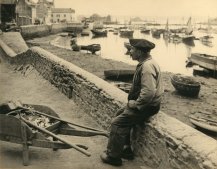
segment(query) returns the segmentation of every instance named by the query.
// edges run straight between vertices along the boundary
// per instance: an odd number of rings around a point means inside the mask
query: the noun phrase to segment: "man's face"
[[[132,60],[138,60],[140,56],[140,54],[141,54],[139,50],[134,47],[132,47],[130,51],[130,55],[132,58]]]

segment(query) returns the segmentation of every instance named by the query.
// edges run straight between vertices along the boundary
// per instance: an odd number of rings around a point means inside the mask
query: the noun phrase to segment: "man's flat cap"
[[[132,46],[138,49],[143,51],[147,51],[147,52],[154,48],[155,48],[155,44],[147,40],[143,39],[129,39],[129,41],[131,45]]]

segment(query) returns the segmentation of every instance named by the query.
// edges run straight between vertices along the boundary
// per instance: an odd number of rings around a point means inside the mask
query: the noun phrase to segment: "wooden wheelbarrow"
[[[20,144],[22,144],[23,148],[23,165],[29,165],[29,146],[32,146],[46,148],[51,148],[55,151],[59,149],[66,149],[73,148],[82,153],[88,156],[92,155],[87,151],[88,147],[84,145],[76,144],[71,143],[65,139],[61,138],[58,134],[65,135],[77,136],[86,137],[100,135],[105,136],[109,136],[107,132],[85,126],[80,125],[66,120],[60,119],[57,113],[48,107],[47,106],[39,105],[21,104],[20,102],[14,103],[16,102],[11,102],[4,104],[0,105],[0,140]],[[41,117],[49,119],[49,126],[43,127],[34,123],[25,117],[32,113],[37,117]],[[87,129],[85,130],[80,130],[75,128],[69,125],[76,126],[80,128]]]

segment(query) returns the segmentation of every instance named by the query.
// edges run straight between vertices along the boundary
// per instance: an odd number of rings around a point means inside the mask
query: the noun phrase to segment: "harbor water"
[[[217,34],[212,34],[213,38],[212,43],[208,45],[201,42],[199,38],[207,34],[203,33],[204,32],[194,31],[193,33],[197,40],[194,40],[194,44],[189,45],[182,42],[178,43],[173,43],[168,41],[163,38],[163,35],[159,38],[152,37],[151,33],[149,34],[143,34],[138,29],[134,31],[133,38],[143,38],[155,43],[156,47],[151,52],[152,57],[158,62],[162,70],[162,71],[166,71],[174,73],[180,73],[186,75],[193,75],[193,68],[186,68],[186,62],[192,53],[203,53],[213,55],[217,55]],[[123,38],[118,35],[114,35],[113,32],[109,32],[113,28],[108,28],[108,33],[106,37],[99,37],[95,38],[89,30],[84,30],[90,32],[90,36],[82,36],[78,35],[77,40],[77,44],[80,45],[101,44],[101,51],[95,53],[106,59],[110,59],[127,63],[135,66],[138,62],[132,60],[129,55],[126,55],[127,50],[124,46],[124,42],[129,42],[129,38]],[[65,47],[71,48],[69,43],[70,39]],[[86,52],[85,50],[80,52]]]

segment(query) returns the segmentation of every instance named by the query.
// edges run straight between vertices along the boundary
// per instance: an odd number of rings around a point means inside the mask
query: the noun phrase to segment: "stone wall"
[[[49,34],[49,27],[46,25],[29,25],[25,26],[21,26],[21,33],[22,35],[25,39],[37,37],[44,36]]]
[[[82,31],[82,26],[81,24],[67,23],[61,23],[63,24],[59,24],[43,25],[33,25],[21,26],[21,33],[23,37],[23,38],[27,39],[37,37],[46,36],[50,34],[53,34],[63,32],[65,31],[74,32],[78,33]]]
[[[133,144],[136,154],[147,164],[154,168],[163,169],[213,169],[217,168],[217,141],[203,134],[198,131],[167,115],[161,112],[150,120],[151,121],[143,126],[137,126],[134,130],[133,135]],[[32,64],[40,73],[43,77],[49,81],[65,94],[69,99],[73,99],[76,103],[96,120],[104,129],[108,129],[112,118],[119,107],[127,102],[127,94],[92,74],[38,47],[32,47],[26,52],[15,57],[9,57],[10,62],[14,64]]]
[[[61,32],[66,31],[67,27],[67,26],[66,22],[64,25],[64,23],[62,24],[55,24],[49,25],[50,32],[51,34],[55,34]]]

